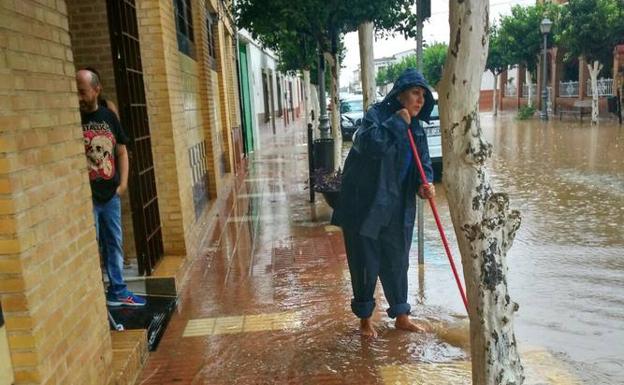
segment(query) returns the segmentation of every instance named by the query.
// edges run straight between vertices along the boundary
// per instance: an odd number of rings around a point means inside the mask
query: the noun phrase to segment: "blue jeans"
[[[119,195],[115,194],[108,202],[100,203],[93,201],[93,210],[96,229],[96,234],[101,255],[106,264],[109,281],[108,293],[112,295],[119,295],[124,294],[127,290],[127,286],[124,281],[123,276],[123,247],[121,217],[121,203]]]

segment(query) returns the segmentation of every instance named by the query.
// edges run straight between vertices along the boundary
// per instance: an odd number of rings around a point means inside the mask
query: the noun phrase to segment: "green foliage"
[[[445,65],[448,49],[447,44],[443,43],[434,43],[423,50],[423,74],[430,85],[437,89],[437,83],[441,80],[444,63]]]
[[[533,117],[536,111],[535,107],[523,105],[519,108],[517,116],[518,121],[519,120],[526,120]]]
[[[277,52],[281,59],[281,68],[291,70],[314,67],[318,52],[327,52],[340,55],[342,45],[339,38],[343,33],[356,30],[362,22],[373,21],[378,28],[404,28],[402,22],[410,15],[412,0],[335,0],[330,2],[323,0],[238,0],[233,9],[238,27],[246,29],[265,46]]]
[[[435,43],[430,46],[426,47],[423,52],[423,73],[429,84],[435,87],[441,78],[443,66],[446,60],[448,46],[444,43]],[[417,68],[418,64],[416,55],[410,55],[405,57],[400,61],[378,71],[376,78],[376,83],[380,86],[393,83],[406,68]]]
[[[551,3],[545,3],[532,6],[523,6],[517,5],[512,8],[511,15],[502,17],[500,21],[500,27],[497,31],[497,40],[501,54],[502,61],[511,64],[521,64],[526,66],[529,71],[535,74],[537,64],[538,56],[542,48],[543,37],[540,30],[540,25],[542,20],[547,16],[553,23],[553,27],[551,31],[551,36],[556,35],[559,22],[558,16],[560,7]],[[548,41],[552,42],[552,38]]]
[[[386,81],[387,77],[387,70],[386,68],[382,68],[377,71],[375,82],[376,81],[376,86],[382,86],[389,83]]]
[[[502,43],[501,38],[499,32],[499,27],[495,24],[490,27],[489,36],[489,41],[488,56],[485,68],[490,71],[496,76],[503,72],[507,67],[509,65],[514,63],[508,63],[507,58],[504,54],[502,47]]]
[[[415,68],[417,67],[417,59],[415,55],[410,55],[405,57],[397,63],[391,64],[378,72],[376,79],[377,85],[384,85],[395,82],[398,77],[405,69],[410,67]]]
[[[278,70],[285,73],[290,73],[305,69],[316,69],[318,57],[317,53],[316,42],[311,39],[309,35],[289,33],[285,30],[273,48],[279,59]]]
[[[562,10],[561,21],[562,29],[557,38],[558,44],[566,49],[568,57],[574,57],[583,56],[590,63],[596,60],[603,64],[609,63],[612,59],[613,47],[624,39],[624,6],[621,0],[571,0]]]
[[[314,66],[317,56],[318,42],[320,35],[315,32],[313,22],[307,23],[302,23],[294,7],[285,7],[287,1],[281,0],[241,0],[236,2],[236,6],[233,10],[239,28],[245,28],[250,32],[253,38],[258,40],[263,46],[276,52],[280,58],[280,69],[286,71],[293,71],[301,69],[309,69]]]

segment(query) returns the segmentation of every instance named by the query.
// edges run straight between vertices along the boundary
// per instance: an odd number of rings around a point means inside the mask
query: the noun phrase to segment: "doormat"
[[[168,296],[146,296],[146,305],[142,307],[107,307],[115,323],[122,325],[124,329],[128,330],[135,329],[147,329],[148,347],[149,351],[155,351],[170,320],[171,316],[177,305],[178,297]],[[116,330],[110,321],[111,326],[111,330]]]

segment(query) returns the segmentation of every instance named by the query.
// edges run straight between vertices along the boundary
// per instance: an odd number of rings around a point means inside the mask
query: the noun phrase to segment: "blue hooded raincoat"
[[[378,276],[389,304],[388,315],[393,318],[410,312],[410,306],[407,302],[407,272],[409,264],[408,256],[412,238],[416,207],[416,192],[422,182],[415,166],[407,133],[408,125],[396,112],[403,107],[396,97],[403,91],[416,86],[425,88],[425,101],[420,113],[409,123],[428,182],[432,181],[433,175],[425,131],[419,121],[428,121],[434,105],[433,96],[423,76],[414,69],[407,69],[400,75],[390,92],[383,101],[372,106],[365,114],[361,128],[355,133],[352,147],[345,162],[339,201],[331,222],[342,227],[354,296],[350,306],[358,318],[369,318],[375,306],[374,292]]]
[[[358,230],[360,234],[376,239],[380,229],[389,223],[390,217],[398,205],[404,204],[404,226],[413,226],[415,217],[416,191],[421,183],[419,174],[413,162],[407,132],[408,124],[395,112],[402,108],[396,97],[403,91],[418,85],[426,90],[424,104],[419,114],[412,121],[410,125],[428,182],[433,180],[433,171],[431,165],[425,132],[419,121],[428,121],[434,105],[434,99],[427,83],[422,75],[414,69],[407,69],[400,76],[389,93],[383,101],[372,106],[365,114],[361,128],[357,131],[353,140],[353,145],[344,165],[339,205],[332,218],[332,224]],[[401,178],[402,171],[407,167],[408,171],[406,179]]]

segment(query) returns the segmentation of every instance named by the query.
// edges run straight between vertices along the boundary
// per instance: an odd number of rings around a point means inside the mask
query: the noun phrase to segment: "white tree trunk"
[[[528,84],[527,106],[529,107],[533,106],[532,83],[532,77],[531,72],[527,70],[526,73],[526,77]]]
[[[331,77],[330,87],[331,123],[332,136],[334,140],[334,164],[336,169],[343,166],[341,164],[342,158],[342,139],[340,125],[340,115],[339,86],[339,60],[337,55],[333,55],[330,53],[325,53],[326,59],[328,63]]]
[[[311,95],[310,86],[310,70],[303,70],[304,104],[305,113],[305,117],[306,127],[311,121],[311,112],[313,108],[310,99]]]
[[[469,305],[472,370],[472,385],[519,385],[524,382],[524,376],[513,330],[513,314],[519,308],[508,295],[506,253],[511,246],[521,220],[519,211],[510,211],[508,196],[503,193],[495,193],[490,184],[485,162],[491,155],[491,145],[484,140],[480,126],[478,111],[478,101],[482,74],[484,70],[488,48],[488,30],[489,0],[450,0],[450,22],[451,36],[449,50],[439,91],[444,162],[444,182],[453,223],[461,255]]]
[[[319,95],[318,86],[312,85],[310,85],[310,101],[311,99],[310,108],[312,112],[313,110],[313,115],[311,115],[311,120],[316,121],[318,121],[320,112]]]
[[[494,72],[492,72],[494,76],[494,80],[493,99],[493,115],[496,116],[497,116],[498,111],[497,98],[497,92],[499,75]]]
[[[376,95],[375,88],[376,90],[374,67],[374,53],[373,48],[374,26],[372,22],[367,22],[360,24],[358,31],[361,67],[361,75],[364,110],[366,111],[369,106],[375,103]]]
[[[591,82],[592,94],[592,117],[591,124],[598,124],[599,108],[599,97],[597,83],[597,79],[598,73],[603,69],[603,65],[597,61],[594,61],[593,64],[587,64],[589,70]]]

